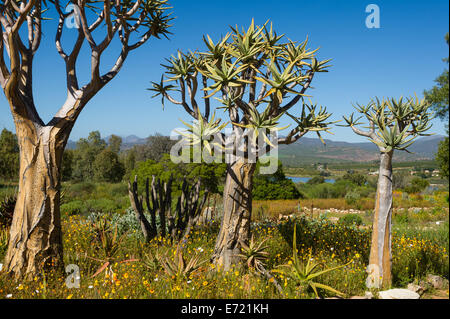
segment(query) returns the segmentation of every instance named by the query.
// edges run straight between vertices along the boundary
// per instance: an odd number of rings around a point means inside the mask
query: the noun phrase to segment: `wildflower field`
[[[133,212],[129,210],[122,213],[106,214],[91,214],[87,216],[65,214],[63,221],[64,261],[66,266],[72,264],[79,267],[80,284],[78,288],[68,288],[67,281],[71,280],[70,275],[57,270],[18,283],[0,271],[0,298],[313,298],[317,296],[308,281],[297,280],[279,269],[309,264],[316,265],[317,271],[332,269],[313,279],[318,285],[317,293],[321,297],[334,296],[336,291],[347,297],[365,294],[366,268],[369,256],[371,229],[370,225],[357,225],[329,219],[326,214],[311,217],[292,209],[290,218],[279,220],[271,213],[256,215],[251,228],[255,245],[253,256],[257,263],[249,262],[249,255],[242,254],[242,263],[227,271],[217,268],[209,262],[220,225],[219,220],[212,220],[195,228],[180,246],[166,238],[156,238],[148,243],[144,241]],[[437,198],[432,209],[416,211],[398,210],[393,217],[393,287],[401,287],[432,274],[448,278],[449,268],[448,245],[448,206]],[[2,229],[0,233],[0,259],[5,254],[9,231]],[[269,276],[264,276],[258,269],[259,265],[263,265]],[[293,247],[294,230],[297,244]],[[334,290],[321,289],[322,285]],[[294,247],[297,251],[296,258],[293,252]]]

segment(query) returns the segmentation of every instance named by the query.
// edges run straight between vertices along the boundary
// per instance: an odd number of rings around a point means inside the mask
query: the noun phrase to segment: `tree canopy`
[[[216,99],[230,121],[235,133],[239,127],[252,135],[250,139],[254,146],[259,137],[270,144],[267,134],[270,130],[274,131],[282,129],[279,125],[280,118],[284,115],[291,117],[297,125],[285,137],[278,140],[280,144],[292,143],[308,132],[315,132],[320,136],[320,131],[328,131],[330,122],[326,122],[331,115],[325,109],[303,99],[316,73],[327,72],[329,59],[320,61],[316,58],[316,50],[307,49],[308,39],[300,43],[292,41],[277,33],[267,23],[262,26],[256,26],[253,21],[247,30],[231,26],[231,31],[215,43],[208,35],[203,37],[207,50],[203,52],[196,51],[187,53],[179,52],[166,60],[165,71],[160,82],[153,82],[150,90],[156,92],[155,96],[161,96],[162,106],[166,100],[182,107],[197,122],[197,127],[189,126],[186,138],[191,144],[202,143],[208,150],[211,136],[220,135],[220,131],[229,123],[221,123],[221,119],[215,119],[215,115],[212,111],[212,98]],[[256,157],[265,155],[267,148],[256,149]],[[300,112],[290,113],[298,102]],[[202,90],[203,93],[200,104],[199,95]],[[203,114],[199,108],[203,103]]]
[[[437,115],[443,120],[448,120],[449,116],[449,71],[447,67],[440,76],[435,79],[436,85],[432,89],[424,91],[425,98],[432,104],[435,111]],[[449,32],[445,36],[445,40],[449,46]],[[449,59],[448,57],[442,60],[448,65]]]

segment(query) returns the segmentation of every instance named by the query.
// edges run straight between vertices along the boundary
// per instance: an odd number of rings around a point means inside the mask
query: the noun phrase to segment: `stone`
[[[431,289],[432,287],[432,285],[426,281],[424,280],[420,280],[419,279],[418,284],[423,290],[423,291],[427,291]]]
[[[395,288],[397,289],[391,289],[383,291],[378,292],[380,300],[381,299],[419,299],[420,295],[419,294],[408,289],[401,289]]]
[[[435,289],[445,289],[448,287],[449,283],[450,282],[446,279],[436,275],[432,275],[431,274],[427,275],[426,281],[432,285]]]
[[[366,299],[373,299],[374,297],[375,296],[371,293],[373,292],[367,291],[366,290],[365,295]]]
[[[410,283],[409,285],[408,283],[407,289],[419,294],[420,295],[421,295],[425,292],[425,288],[419,285],[413,284],[415,283]]]
[[[353,296],[348,299],[369,299],[365,296]]]

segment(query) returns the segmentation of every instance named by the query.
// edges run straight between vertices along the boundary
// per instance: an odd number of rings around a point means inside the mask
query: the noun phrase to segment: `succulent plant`
[[[267,246],[264,245],[266,239],[258,243],[255,242],[253,234],[248,245],[245,243],[241,243],[241,249],[242,253],[237,255],[243,259],[244,259],[247,265],[250,269],[254,269],[258,271],[262,271],[262,267],[265,265],[263,261],[267,258],[268,254],[267,250]]]
[[[273,272],[281,274],[295,281],[296,284],[300,287],[304,285],[311,287],[317,297],[319,297],[318,288],[328,291],[340,296],[345,294],[327,285],[315,282],[314,279],[324,274],[347,266],[351,261],[347,264],[322,270],[318,268],[323,264],[314,262],[310,252],[306,265],[299,259],[296,244],[296,225],[294,226],[293,243],[293,255],[291,263],[281,265],[276,269],[272,270]]]
[[[169,276],[173,276],[179,279],[187,279],[193,272],[197,271],[200,267],[205,261],[200,261],[201,256],[197,251],[188,261],[184,256],[182,248],[178,245],[173,257],[169,257],[166,252],[166,254],[158,257],[158,259],[165,271]]]

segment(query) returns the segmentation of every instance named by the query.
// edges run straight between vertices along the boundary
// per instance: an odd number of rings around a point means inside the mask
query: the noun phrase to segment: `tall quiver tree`
[[[328,61],[318,61],[315,56],[315,52],[307,48],[307,40],[299,44],[291,41],[282,42],[284,35],[278,36],[270,25],[256,26],[253,21],[247,30],[234,28],[216,43],[208,36],[203,38],[207,48],[206,53],[191,52],[185,55],[181,52],[167,59],[166,71],[159,82],[153,82],[151,90],[156,92],[155,96],[161,95],[163,106],[165,99],[182,107],[195,121],[196,125],[189,126],[186,140],[192,145],[203,146],[203,150],[220,149],[208,142],[212,135],[220,136],[213,140],[221,146],[226,146],[227,153],[235,156],[230,156],[227,165],[226,181],[223,194],[224,214],[212,259],[216,264],[221,265],[226,269],[238,261],[241,243],[248,244],[250,229],[253,177],[257,159],[268,152],[275,144],[259,142],[268,140],[267,134],[271,131],[280,130],[279,121],[282,116],[290,116],[296,123],[296,127],[289,131],[286,137],[277,140],[278,144],[288,144],[296,141],[309,131],[326,131],[330,122],[326,122],[330,116],[324,108],[305,103],[303,98],[316,73],[326,71]],[[222,130],[227,123],[220,124],[221,120],[215,120],[211,99],[214,95],[221,108],[231,122],[232,134],[231,140],[240,141],[251,140],[254,147],[244,146],[243,156],[236,156],[239,143],[228,143],[220,139]],[[198,98],[200,88],[203,92],[202,114]],[[174,91],[178,91],[177,96],[173,95]],[[296,112],[289,115],[288,111]]]
[[[70,133],[77,118],[84,107],[95,94],[117,75],[129,53],[139,47],[152,37],[168,34],[169,21],[166,0],[106,1],[73,0],[69,1],[47,0],[6,0],[0,2],[0,83],[10,106],[15,125],[20,151],[20,163],[19,192],[14,214],[9,245],[5,259],[4,268],[17,278],[38,273],[52,262],[59,266],[62,266],[62,247],[60,217],[60,182],[62,155]],[[67,99],[51,120],[45,124],[39,115],[33,97],[32,77],[33,67],[33,59],[40,46],[42,33],[45,33],[43,21],[49,19],[43,14],[56,14],[58,22],[55,31],[55,42],[57,51],[65,63],[67,88]],[[86,41],[90,48],[90,81],[81,87],[78,81],[76,69],[80,50]],[[120,49],[115,63],[107,73],[101,75],[100,66],[102,53],[109,47],[114,38],[119,38]],[[76,36],[70,50],[66,51],[62,44],[63,31],[71,26],[75,27]],[[51,34],[49,29],[46,34]]]
[[[366,283],[367,287],[374,288],[389,287],[392,279],[391,272],[392,265],[391,244],[391,220],[393,205],[392,172],[392,165],[393,155],[395,150],[409,151],[406,149],[413,144],[416,137],[430,135],[425,133],[431,126],[430,121],[433,115],[428,111],[430,103],[416,98],[384,99],[380,101],[378,98],[366,105],[357,104],[356,109],[362,116],[356,119],[352,113],[349,117],[344,117],[347,126],[351,127],[356,134],[366,137],[378,146],[380,153],[380,162],[375,207],[369,263],[367,270],[368,276]],[[356,126],[363,124],[358,121],[364,116],[369,123],[368,130],[362,130]]]

